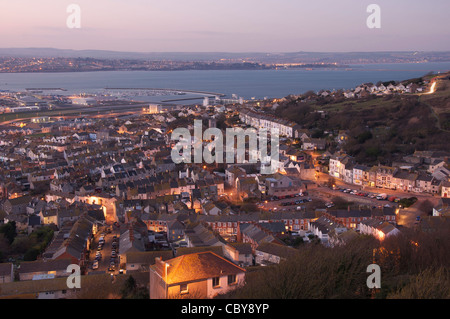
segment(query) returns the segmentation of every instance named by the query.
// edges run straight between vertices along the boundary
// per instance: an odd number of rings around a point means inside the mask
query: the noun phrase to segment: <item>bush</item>
[[[40,254],[40,250],[38,248],[34,247],[30,249],[24,254],[24,261],[35,261],[39,255]]]
[[[415,197],[412,197],[408,198],[402,198],[399,202],[400,205],[405,208],[412,206],[413,204],[417,202],[417,198]]]

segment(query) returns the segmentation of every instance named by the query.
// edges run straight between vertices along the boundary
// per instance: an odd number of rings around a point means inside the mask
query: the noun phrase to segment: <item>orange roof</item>
[[[235,274],[245,272],[245,269],[237,266],[231,262],[210,251],[200,252],[181,256],[165,261],[168,265],[167,270],[167,278],[166,282],[169,284],[175,284],[203,280],[210,278]],[[160,271],[164,271],[164,267],[160,268],[156,268]],[[166,274],[162,273],[162,277],[164,278]]]

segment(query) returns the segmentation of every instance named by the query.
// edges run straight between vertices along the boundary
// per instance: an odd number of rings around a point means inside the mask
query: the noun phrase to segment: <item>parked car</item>
[[[180,243],[179,241],[179,246],[182,247],[187,247],[188,245],[189,244],[185,241],[181,241]]]
[[[328,208],[330,208],[335,206],[333,202],[329,202],[328,204],[327,202],[325,206]]]
[[[379,200],[384,200],[388,197],[387,194],[379,194],[376,198]]]
[[[99,264],[97,260],[95,261],[94,262],[92,266],[92,269],[95,269],[93,270],[98,269],[99,265]]]

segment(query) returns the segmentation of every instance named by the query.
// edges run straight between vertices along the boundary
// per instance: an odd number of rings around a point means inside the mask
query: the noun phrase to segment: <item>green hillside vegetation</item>
[[[277,115],[294,121],[303,127],[315,131],[317,137],[323,136],[324,131],[332,131],[336,132],[342,130],[348,131],[350,137],[344,148],[347,153],[355,157],[358,162],[369,164],[389,164],[394,160],[398,159],[417,150],[447,150],[450,137],[450,72],[438,77],[437,91],[433,94],[410,94],[379,96],[369,95],[363,98],[346,99],[342,97],[316,97],[310,92],[297,99],[292,99],[280,104],[276,111]],[[326,112],[325,118],[317,110]],[[305,99],[308,94],[311,99]]]
[[[319,243],[299,246],[297,255],[274,266],[264,267],[257,271],[246,273],[246,283],[243,287],[217,298],[246,299],[340,299],[344,298],[359,299],[377,298],[382,299],[400,298],[404,299],[415,298],[450,298],[450,223],[444,223],[433,232],[427,233],[405,228],[401,234],[395,237],[389,237],[381,243],[372,237],[364,235],[359,236],[344,246],[329,248]],[[367,287],[367,279],[370,274],[366,272],[368,266],[374,262],[381,267],[381,289],[377,290],[375,294]]]

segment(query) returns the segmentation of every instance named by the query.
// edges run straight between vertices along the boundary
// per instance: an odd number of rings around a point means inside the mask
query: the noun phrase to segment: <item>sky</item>
[[[36,47],[81,50],[107,50],[133,52],[295,52],[302,51],[317,52],[420,51],[450,51],[450,0],[444,0],[308,0],[102,0],[0,0],[0,48],[25,48]],[[381,28],[368,28],[366,21],[371,14],[366,11],[369,4],[377,4],[380,9]],[[80,28],[69,28],[66,23],[71,14],[66,8],[74,3],[80,7]]]

